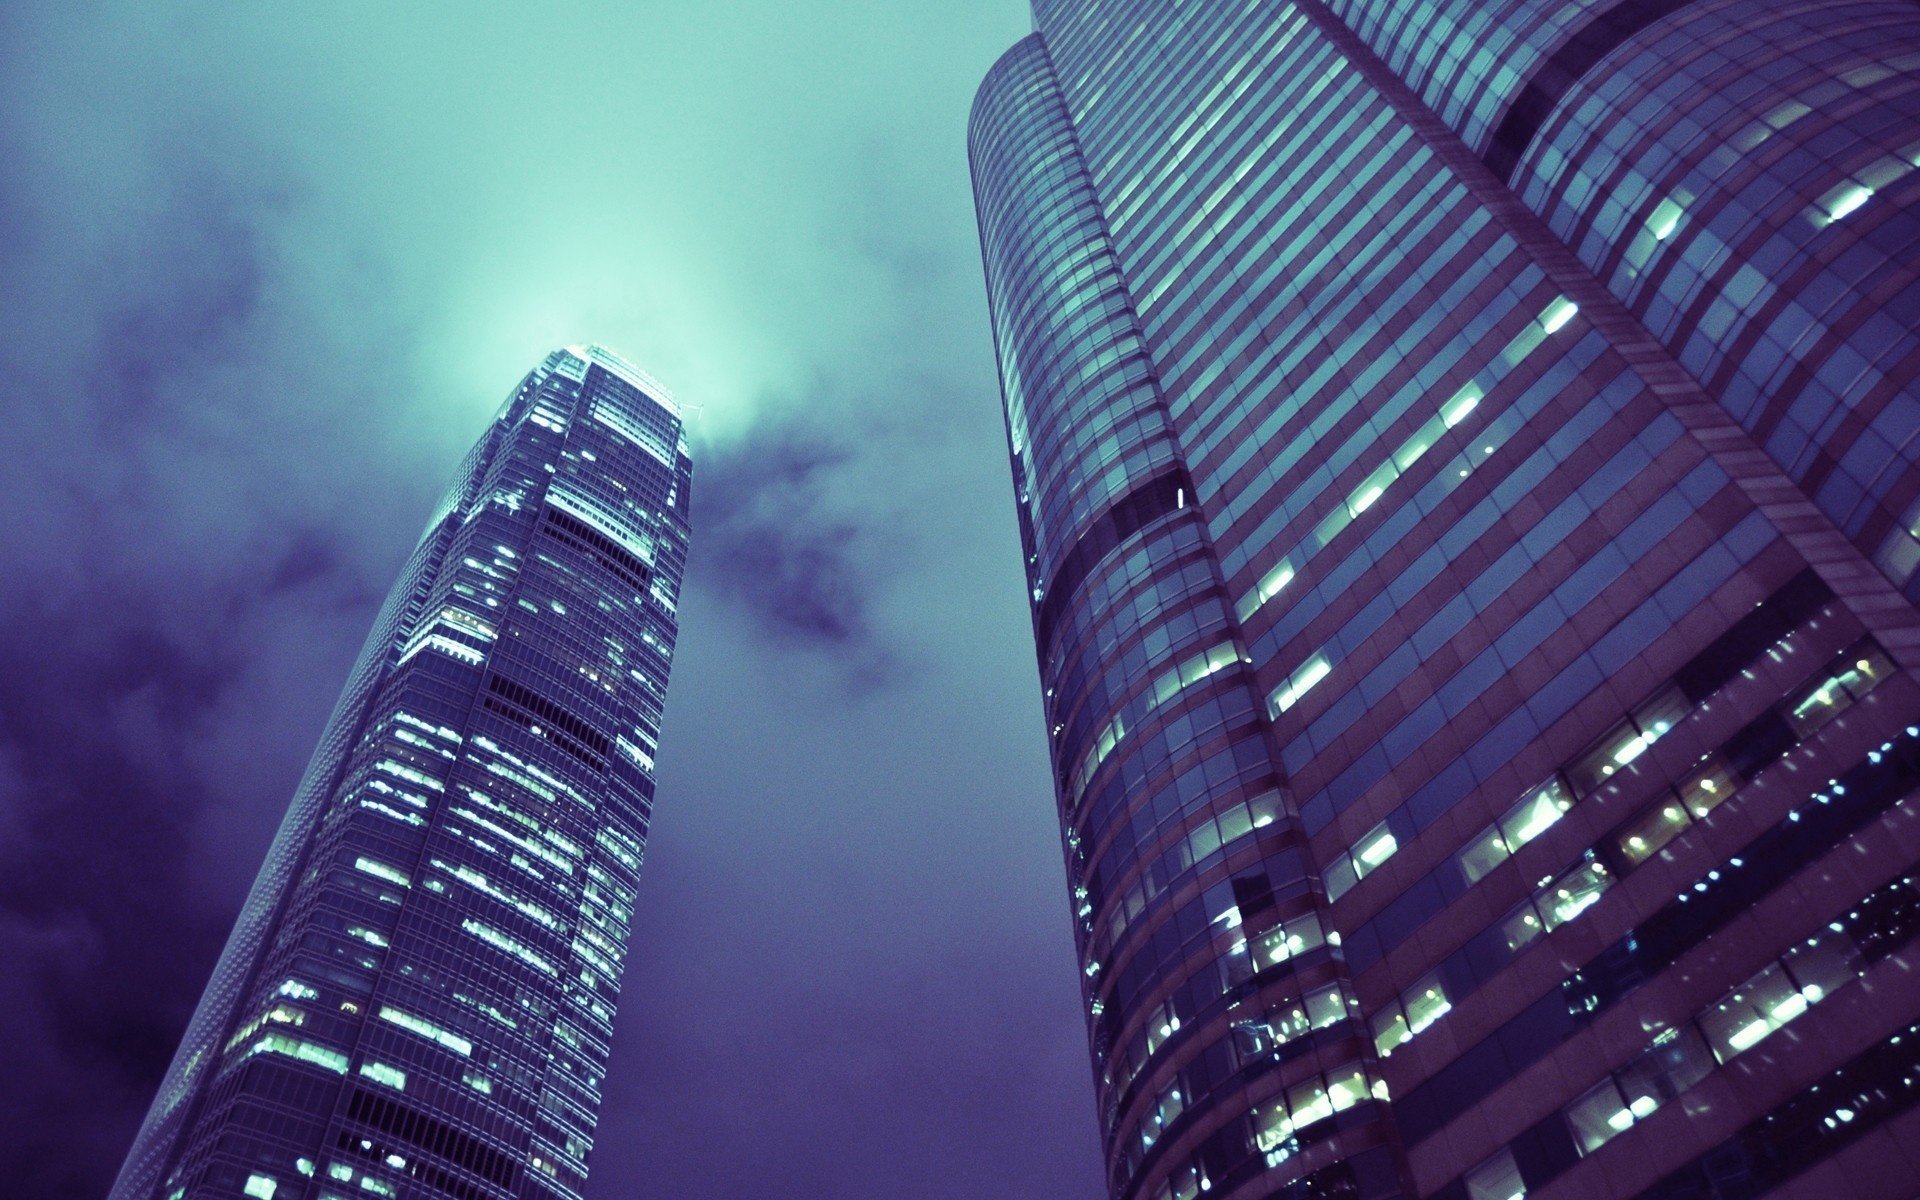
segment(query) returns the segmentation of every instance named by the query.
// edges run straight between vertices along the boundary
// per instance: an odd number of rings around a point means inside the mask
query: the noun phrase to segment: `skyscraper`
[[[517,387],[463,466],[383,607],[113,1191],[114,1200],[343,1200],[348,1197],[577,1198],[586,1175],[654,788],[653,773],[687,546],[691,464],[671,396],[638,370],[596,346],[555,351]]]
[[[1920,533],[1920,10],[1910,4],[1485,0],[1034,0],[1035,30],[990,70],[970,119],[970,155],[1112,1194],[1120,1199],[1906,1196],[1920,1173],[1920,953],[1920,677]]]

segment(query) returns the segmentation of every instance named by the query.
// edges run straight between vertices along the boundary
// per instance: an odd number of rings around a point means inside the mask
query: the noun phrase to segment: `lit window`
[[[403,887],[410,887],[409,877],[402,871],[373,859],[365,857],[357,857],[354,865],[357,870]]]
[[[1681,785],[1679,790],[1682,799],[1694,817],[1703,817],[1731,795],[1737,784],[1725,763],[1716,757],[1711,763]]]
[[[388,1006],[382,1006],[378,1014],[381,1019],[427,1038],[463,1056],[471,1056],[473,1045],[470,1040],[413,1014]]]
[[[1469,384],[1458,393],[1442,410],[1442,419],[1448,429],[1460,424],[1484,396],[1484,390],[1475,384]]]
[[[1613,1079],[1609,1077],[1566,1108],[1565,1114],[1581,1152],[1586,1155],[1597,1149],[1619,1133],[1631,1127],[1636,1118],[1629,1109]]]
[[[1274,690],[1269,699],[1270,715],[1275,716],[1291,708],[1310,690],[1331,673],[1331,666],[1324,654],[1316,654],[1310,661],[1292,673],[1287,681]]]
[[[1573,805],[1573,798],[1557,777],[1541,786],[1506,813],[1500,821],[1501,831],[1509,847],[1515,851],[1528,844],[1555,824]]]
[[[246,1196],[255,1197],[259,1200],[272,1200],[277,1190],[277,1180],[270,1176],[259,1174],[250,1174],[243,1187],[243,1191]]]
[[[1681,206],[1672,199],[1667,199],[1660,202],[1648,222],[1648,228],[1656,241],[1664,241],[1674,233],[1684,212]]]
[[[1240,620],[1244,621],[1287,586],[1295,576],[1296,572],[1290,561],[1284,560],[1264,576],[1254,590],[1242,599],[1237,607]]]
[[[359,1069],[361,1075],[374,1081],[399,1090],[404,1090],[407,1078],[406,1073],[398,1068],[380,1062],[367,1062]]]
[[[1816,224],[1830,224],[1840,220],[1861,208],[1874,194],[1873,189],[1855,184],[1849,184],[1835,191],[1822,201],[1816,211],[1824,216],[1824,220],[1816,220]]]
[[[1470,884],[1477,882],[1512,855],[1497,826],[1490,826],[1458,852],[1456,858],[1466,882]]]

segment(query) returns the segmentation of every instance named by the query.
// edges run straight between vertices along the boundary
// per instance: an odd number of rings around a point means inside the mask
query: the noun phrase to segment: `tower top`
[[[579,343],[565,347],[566,352],[582,360],[598,365],[620,377],[663,405],[677,418],[683,415],[672,392],[653,377],[620,355],[600,345],[592,343]]]

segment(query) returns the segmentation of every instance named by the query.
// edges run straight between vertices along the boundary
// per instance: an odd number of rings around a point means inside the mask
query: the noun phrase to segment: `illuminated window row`
[[[1635,709],[1563,769],[1529,791],[1509,809],[1421,879],[1403,889],[1398,906],[1424,905],[1421,895],[1456,897],[1554,825],[1583,798],[1637,758],[1694,710],[1678,687],[1669,685]],[[1678,788],[1679,800],[1698,818],[1723,801],[1736,784],[1723,763],[1708,756]],[[1783,632],[1768,652],[1778,661],[1799,639],[1795,627],[1808,606],[1827,593],[1816,591],[1808,599],[1757,610],[1752,620]],[[1383,864],[1416,830],[1405,804],[1361,840],[1361,845],[1373,850]],[[1630,831],[1619,845],[1629,865],[1637,863],[1672,839],[1651,828]],[[1730,663],[1743,667],[1761,652],[1750,647],[1730,657],[1710,648],[1701,656],[1721,663],[1720,677],[1731,678]],[[1812,686],[1793,707],[1820,696],[1842,676],[1853,677],[1842,657],[1823,681]],[[1872,679],[1863,676],[1852,685],[1858,690],[1868,686],[1888,668],[1873,665],[1879,652],[1863,642],[1854,658],[1873,667]],[[1363,873],[1329,872],[1329,899],[1345,893]],[[1379,947],[1384,952],[1412,931],[1409,926],[1397,937],[1387,937]],[[1711,698],[1712,690],[1695,691],[1703,705]],[[1361,956],[1372,953],[1364,936],[1359,939]],[[1726,636],[1737,643],[1743,636],[1737,626]],[[1651,814],[1664,810],[1669,797],[1647,810]],[[1373,960],[1368,956],[1355,967],[1361,969]],[[1683,814],[1667,821],[1686,824]],[[1376,917],[1361,930],[1380,924]]]
[[[1076,806],[1092,776],[1128,731],[1127,712],[1133,712],[1135,721],[1141,720],[1185,690],[1234,665],[1250,661],[1246,653],[1229,640],[1190,658],[1161,675],[1105,727],[1094,741],[1069,790],[1069,809]]]
[[[530,965],[544,975],[557,978],[560,972],[551,962],[517,940],[496,929],[471,919],[464,919],[461,923],[462,929],[491,945]]]
[[[1678,788],[1642,805],[1596,848],[1587,850],[1578,862],[1541,885],[1490,928],[1509,959],[1550,932],[1582,915],[1612,886],[1618,875],[1630,872],[1734,794],[1740,778],[1720,755],[1708,755]],[[1863,642],[1773,711],[1790,715],[1814,705],[1819,724],[1803,723],[1796,728],[1795,745],[1893,671],[1891,664],[1877,648]],[[1373,1026],[1377,1049],[1384,1057],[1445,1014],[1462,995],[1450,995],[1442,981],[1444,966],[1376,1013]],[[1550,786],[1533,794],[1516,812],[1537,811],[1535,834],[1556,822],[1566,795]],[[1704,892],[1722,877],[1715,869],[1703,876],[1694,889]],[[1791,745],[1777,747],[1774,757],[1785,754]],[[1730,865],[1737,870],[1744,862],[1737,856]]]
[[[1092,956],[1103,959],[1133,921],[1185,871],[1258,829],[1271,825],[1281,813],[1282,801],[1279,793],[1271,790],[1244,802],[1233,803],[1199,825],[1161,856],[1120,899],[1092,943]],[[1093,906],[1084,887],[1078,889],[1082,918],[1092,915]]]
[[[1560,1110],[1579,1155],[1588,1155],[1706,1079],[1713,1072],[1817,1006],[1920,933],[1920,891],[1913,877],[1904,877],[1878,889],[1828,925],[1689,1018],[1660,1034],[1637,1056]],[[1471,1200],[1526,1195],[1511,1149],[1504,1149],[1464,1177]]]
[[[1330,1028],[1356,1015],[1358,1004],[1338,982],[1278,1003],[1259,1016],[1234,1024],[1221,1044],[1205,1052],[1169,1080],[1143,1110],[1136,1137],[1130,1140],[1118,1168],[1123,1181],[1137,1173],[1151,1148],[1160,1141],[1182,1114],[1202,1105],[1222,1086],[1222,1080],[1258,1064],[1271,1065],[1288,1057],[1288,1048],[1320,1030]],[[1215,1057],[1223,1059],[1217,1066],[1210,1063]]]
[[[1317,914],[1310,912],[1274,925],[1250,940],[1239,937],[1187,979],[1173,996],[1161,1003],[1130,1040],[1113,1054],[1114,1091],[1124,1091],[1163,1045],[1182,1025],[1181,1009],[1197,1013],[1243,983],[1265,971],[1329,943]],[[1237,930],[1240,914],[1233,908],[1220,922],[1229,929]]]
[[[1370,1100],[1387,1100],[1385,1082],[1371,1079],[1362,1064],[1355,1062],[1293,1085],[1284,1093],[1252,1110],[1254,1148],[1264,1154],[1267,1167],[1276,1167],[1301,1151],[1298,1131]]]
[[[1552,302],[1501,350],[1494,364],[1441,405],[1437,414],[1416,431],[1304,540],[1301,546],[1268,573],[1235,607],[1244,622],[1282,590],[1301,568],[1356,518],[1379,501],[1391,484],[1423,457],[1450,430],[1462,423],[1493,388],[1550,336],[1568,325],[1579,309],[1563,295]],[[1283,511],[1299,512],[1304,499],[1296,493],[1283,507]]]
[[[1920,786],[1920,726],[1911,726],[1901,740],[1886,743],[1808,797],[1800,805],[1631,930],[1594,955],[1499,1035],[1476,1043],[1398,1102],[1396,1114],[1409,1143],[1418,1142],[1442,1128],[1462,1109],[1482,1099],[1585,1028],[1601,1014],[1676,963],[1793,876],[1825,856]],[[1470,946],[1440,965],[1441,976],[1459,979],[1468,990],[1486,980],[1474,965]],[[1883,912],[1867,919],[1862,931],[1909,917]]]
[[[417,1015],[389,1006],[382,1006],[378,1012],[379,1018],[430,1040],[462,1056],[471,1056],[473,1048],[472,1040],[447,1030]]]

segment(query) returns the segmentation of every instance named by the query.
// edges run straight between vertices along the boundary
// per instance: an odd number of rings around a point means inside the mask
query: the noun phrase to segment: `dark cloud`
[[[167,1062],[224,933],[226,914],[203,900],[189,841],[205,793],[180,749],[203,731],[236,666],[177,643],[167,630],[131,623],[112,613],[14,608],[0,628],[0,762],[0,810],[7,835],[0,858],[0,1009],[8,1015],[0,1049],[0,1075],[12,1081],[0,1094],[0,1177],[22,1199],[100,1195]],[[135,614],[147,597],[121,596]]]
[[[880,654],[870,608],[878,582],[867,551],[874,532],[835,504],[835,483],[845,478],[856,458],[854,447],[803,420],[789,417],[755,426],[743,439],[711,449],[697,465],[695,499],[700,577],[708,587],[744,607],[776,638],[837,651],[849,651],[870,657]]]

